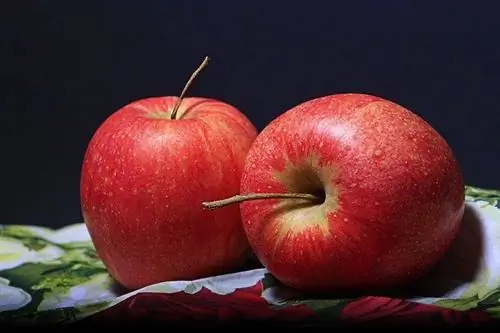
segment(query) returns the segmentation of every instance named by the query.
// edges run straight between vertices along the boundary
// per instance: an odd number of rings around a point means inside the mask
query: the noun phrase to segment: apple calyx
[[[304,199],[316,202],[320,202],[324,200],[317,195],[305,193],[253,193],[251,194],[237,195],[225,199],[208,202],[203,202],[202,204],[205,209],[213,210],[227,206],[232,204],[241,203],[246,201],[266,199]]]
[[[175,120],[180,106],[184,97],[184,96],[194,80],[203,69],[207,66],[210,59],[207,55],[197,69],[193,72],[191,76],[185,85],[174,107],[170,116],[170,120]]]

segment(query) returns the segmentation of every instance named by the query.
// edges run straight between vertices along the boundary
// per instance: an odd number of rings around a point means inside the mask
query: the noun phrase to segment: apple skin
[[[189,280],[232,270],[242,264],[248,244],[241,224],[239,206],[215,212],[204,211],[200,202],[238,193],[245,156],[257,134],[254,125],[235,107],[220,101],[204,98],[184,98],[180,105],[177,120],[168,119],[178,97],[168,96],[147,98],[130,103],[114,113],[104,121],[94,134],[86,150],[82,167],[80,184],[82,213],[97,253],[113,277],[126,288],[133,289],[168,280]]]
[[[242,220],[249,242],[259,260],[282,283],[296,289],[311,292],[354,292],[386,289],[410,284],[426,273],[440,260],[451,245],[459,230],[465,207],[464,183],[460,167],[445,139],[423,119],[399,105],[379,97],[363,94],[336,94],[310,100],[291,109],[274,120],[263,129],[249,151],[242,177],[241,194],[298,192],[324,195],[324,202],[309,202],[304,199],[270,199],[246,201],[240,204]]]

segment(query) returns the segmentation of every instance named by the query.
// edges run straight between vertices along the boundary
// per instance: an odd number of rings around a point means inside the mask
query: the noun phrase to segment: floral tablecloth
[[[57,230],[34,226],[0,225],[0,323],[18,324],[89,323],[116,321],[122,323],[140,320],[170,322],[195,322],[199,320],[223,323],[247,321],[284,322],[295,322],[307,325],[317,325],[338,321],[355,324],[427,324],[431,326],[477,324],[489,323],[500,317],[500,191],[467,187],[467,207],[460,235],[447,255],[432,272],[410,290],[390,295],[365,295],[361,296],[313,298],[302,295],[281,285],[273,276],[255,262],[235,273],[192,281],[172,281],[149,286],[131,293],[119,288],[110,277],[96,254],[84,224],[76,224]]]

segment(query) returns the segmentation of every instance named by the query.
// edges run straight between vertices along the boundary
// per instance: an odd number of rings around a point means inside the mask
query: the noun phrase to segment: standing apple
[[[195,279],[237,268],[243,262],[248,243],[241,223],[238,205],[211,215],[202,209],[201,202],[238,193],[245,156],[258,133],[252,123],[234,107],[221,101],[205,98],[182,98],[194,78],[209,61],[206,57],[201,66],[194,72],[179,98],[172,96],[147,98],[130,103],[114,113],[102,123],[93,136],[85,153],[81,175],[81,202],[84,219],[97,252],[112,276],[130,290],[167,280]]]
[[[289,110],[270,123],[259,135],[248,153],[241,183],[241,195],[219,201],[203,203],[205,207],[213,209],[241,202],[242,221],[251,246],[256,255],[274,276],[290,287],[312,292],[333,291],[365,291],[395,287],[412,283],[437,263],[451,245],[459,230],[465,206],[464,184],[460,168],[447,142],[423,119],[399,105],[378,97],[362,94],[337,94],[311,100]]]

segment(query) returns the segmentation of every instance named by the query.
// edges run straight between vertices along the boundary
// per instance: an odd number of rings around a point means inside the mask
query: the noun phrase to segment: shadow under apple
[[[464,216],[459,234],[450,248],[444,256],[433,269],[415,284],[412,288],[408,288],[408,293],[414,297],[443,297],[465,284],[473,283],[479,276],[484,255],[485,234],[479,216],[468,203],[465,208]]]

